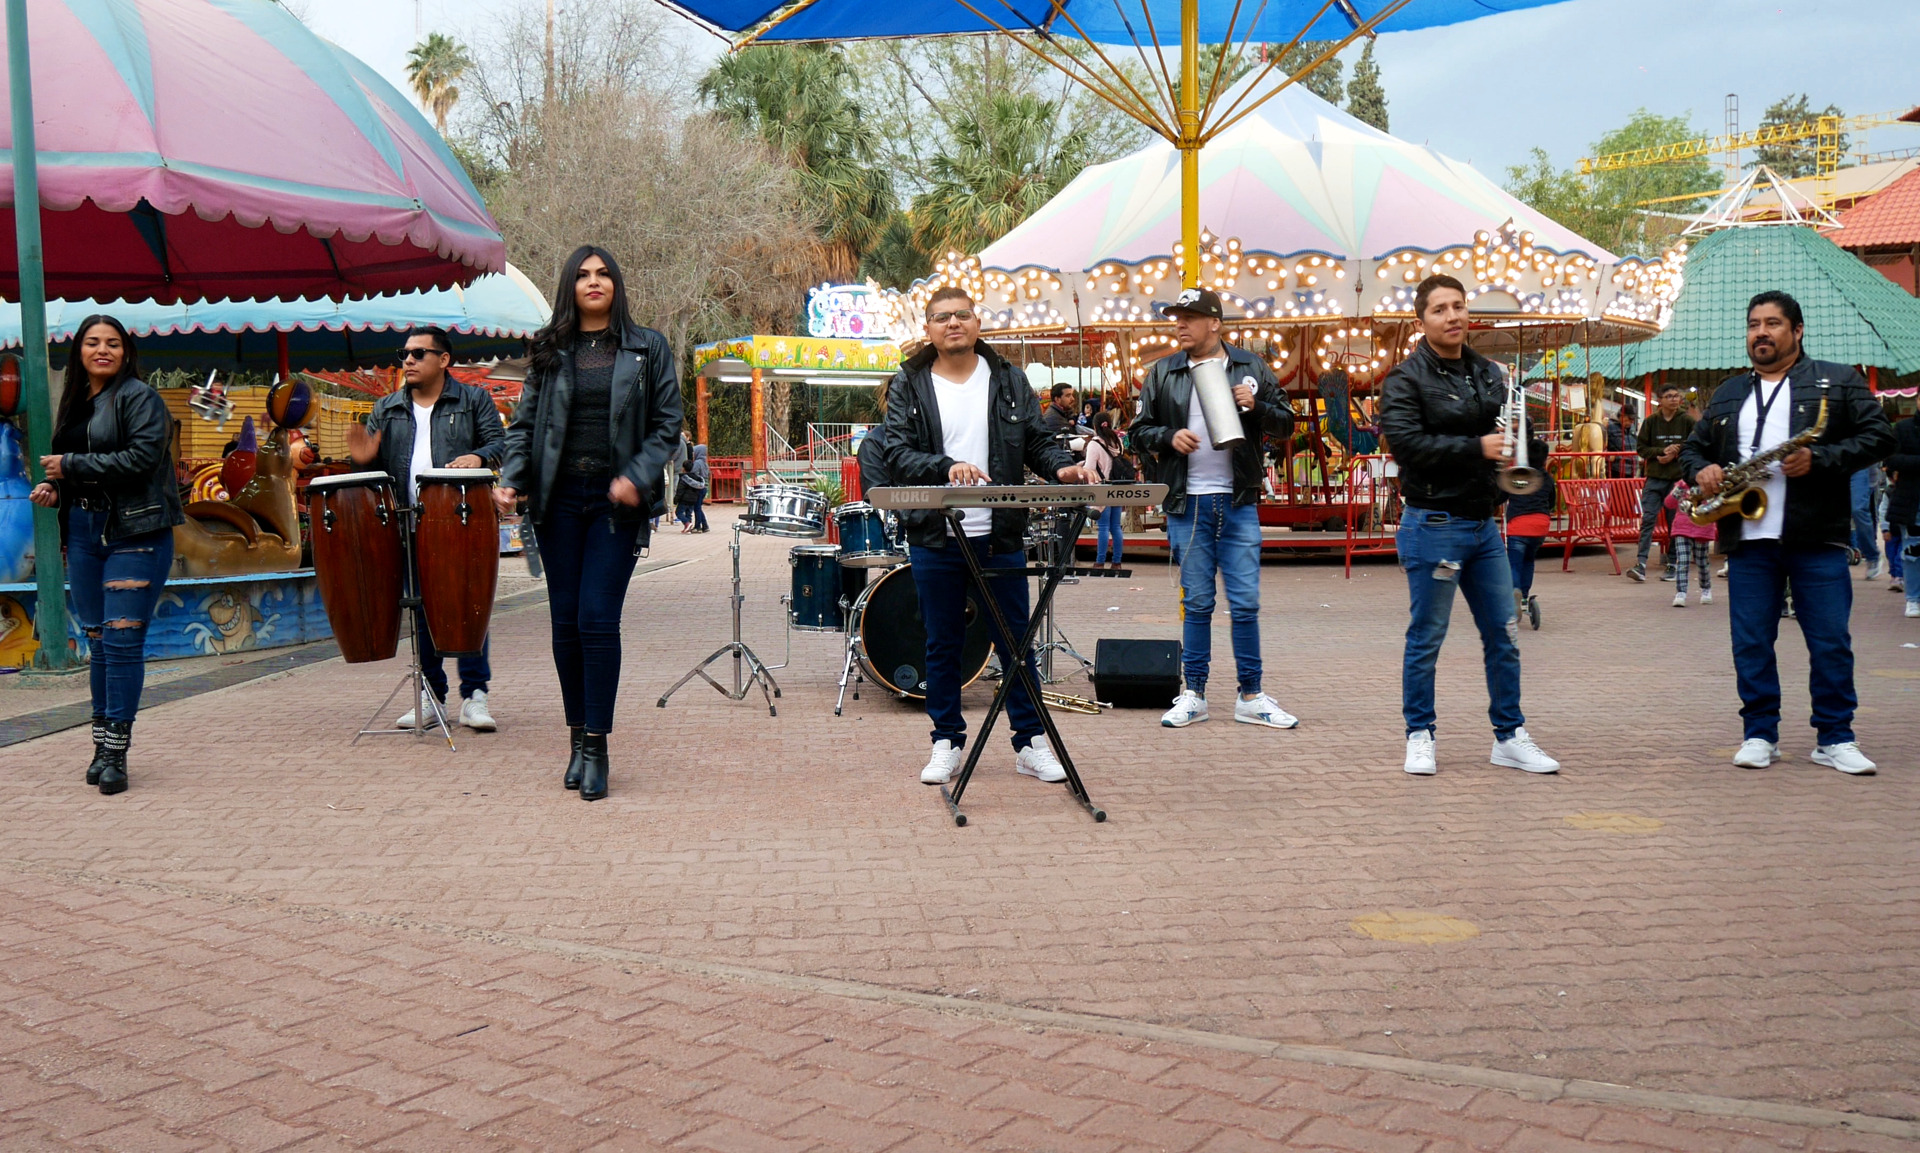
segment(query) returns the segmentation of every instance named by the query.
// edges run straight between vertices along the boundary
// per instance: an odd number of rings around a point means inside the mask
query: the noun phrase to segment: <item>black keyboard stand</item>
[[[1038,680],[1024,656],[1032,651],[1034,641],[1058,587],[1073,562],[1071,547],[1062,550],[1052,565],[994,569],[991,576],[1005,579],[1041,576],[1041,593],[1030,607],[1027,626],[1019,644],[1013,644],[1011,628],[986,582],[990,578],[971,547],[966,547],[962,521],[963,509],[944,509],[969,570],[970,579],[1004,652],[1020,655],[1002,673],[994,698],[976,735],[962,770],[950,784],[941,786],[941,794],[957,827],[969,822],[959,803],[1017,679],[1025,688],[1036,709],[1051,746],[1066,773],[1065,787],[1096,822],[1105,822],[1108,814],[1091,800],[1052,717]],[[1064,540],[1077,543],[1087,515],[1085,505],[1069,510]]]

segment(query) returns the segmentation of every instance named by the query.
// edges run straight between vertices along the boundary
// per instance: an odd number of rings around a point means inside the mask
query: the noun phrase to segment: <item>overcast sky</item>
[[[1568,0],[1453,27],[1382,36],[1377,50],[1390,103],[1391,130],[1400,137],[1429,144],[1500,181],[1507,165],[1523,162],[1530,147],[1543,147],[1563,167],[1586,153],[1587,145],[1641,107],[1667,115],[1688,114],[1703,133],[1721,132],[1725,94],[1739,93],[1743,129],[1755,128],[1766,106],[1787,93],[1806,92],[1817,108],[1832,102],[1851,115],[1920,105],[1920,73],[1913,54],[1920,45],[1920,0]],[[405,50],[415,41],[415,0],[303,0],[310,23],[404,88]],[[516,0],[417,0],[422,28],[466,35]],[[1920,125],[1878,129],[1865,143],[1875,151],[1920,147]],[[686,50],[703,55],[717,51],[717,41],[687,24]]]

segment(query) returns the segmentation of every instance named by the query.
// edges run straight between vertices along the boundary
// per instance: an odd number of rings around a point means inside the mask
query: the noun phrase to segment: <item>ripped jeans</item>
[[[1496,738],[1505,740],[1525,722],[1520,706],[1520,658],[1516,642],[1512,574],[1497,521],[1458,518],[1446,513],[1408,506],[1396,537],[1400,564],[1409,579],[1410,614],[1403,665],[1403,710],[1408,734],[1435,728],[1435,677],[1438,658],[1446,636],[1456,587],[1464,594],[1481,638],[1489,697],[1489,716]]]
[[[135,719],[144,682],[145,644],[148,628],[173,560],[174,542],[171,528],[102,544],[108,513],[73,507],[67,510],[68,534],[66,553],[73,617],[89,640],[92,711],[109,721],[130,723]]]

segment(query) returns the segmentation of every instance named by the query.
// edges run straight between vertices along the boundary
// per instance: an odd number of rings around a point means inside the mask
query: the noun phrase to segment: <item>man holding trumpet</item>
[[[1399,469],[1404,511],[1396,540],[1400,563],[1409,580],[1411,610],[1403,666],[1403,709],[1407,733],[1405,772],[1415,775],[1435,774],[1435,669],[1447,631],[1456,586],[1464,593],[1482,641],[1493,731],[1491,763],[1532,773],[1556,773],[1560,765],[1529,737],[1520,705],[1520,666],[1511,573],[1496,514],[1501,495],[1496,479],[1502,467],[1509,465],[1524,428],[1498,429],[1508,390],[1501,368],[1466,345],[1470,319],[1464,287],[1452,276],[1434,275],[1419,283],[1413,304],[1422,339],[1410,355],[1393,369],[1382,386],[1381,433]],[[1524,406],[1512,422],[1524,426]]]

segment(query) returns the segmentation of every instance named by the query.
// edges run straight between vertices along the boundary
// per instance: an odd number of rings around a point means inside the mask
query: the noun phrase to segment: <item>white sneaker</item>
[[[1908,600],[1906,604],[1904,612],[1904,616],[1910,618],[1920,617],[1920,602]]]
[[[1817,746],[1811,755],[1811,760],[1815,763],[1829,766],[1849,775],[1875,775],[1878,766],[1862,754],[1857,744],[1850,741],[1832,745]]]
[[[497,725],[488,708],[486,690],[478,690],[464,701],[460,710],[459,723],[475,731],[491,732],[496,730]]]
[[[1065,770],[1051,749],[1046,736],[1036,736],[1028,746],[1017,752],[1016,771],[1021,774],[1031,776],[1044,783],[1056,783],[1067,779]]]
[[[1183,690],[1173,703],[1173,707],[1162,716],[1161,722],[1164,727],[1185,727],[1195,723],[1206,721],[1209,717],[1208,705],[1205,699],[1189,690]]]
[[[1700,605],[1709,605],[1713,604],[1713,591],[1709,588],[1701,590]]]
[[[1544,774],[1557,773],[1560,767],[1558,762],[1543,752],[1523,728],[1517,728],[1510,738],[1504,741],[1495,740],[1490,758],[1492,764],[1520,769],[1529,773]]]
[[[415,727],[417,716],[424,718],[423,723],[428,727],[435,727],[438,723],[434,717],[431,690],[423,689],[417,707],[400,716],[395,723],[395,728],[410,729]]]
[[[1869,565],[1865,577],[1866,581],[1878,580],[1885,572],[1886,562],[1884,556],[1875,560]]]
[[[1761,738],[1747,738],[1733,756],[1733,764],[1739,767],[1751,769],[1765,769],[1779,757],[1778,744]]]
[[[1687,604],[1687,597],[1685,592],[1676,592],[1672,602],[1672,607],[1684,608]]]
[[[1234,716],[1236,722],[1260,725],[1282,729],[1291,729],[1298,725],[1298,719],[1284,710],[1268,695],[1263,692],[1250,700],[1236,697]]]
[[[947,784],[962,762],[962,750],[955,747],[951,741],[943,739],[933,743],[930,759],[920,775],[921,783],[929,785]]]
[[[1406,773],[1414,775],[1434,775],[1437,771],[1434,736],[1430,730],[1422,730],[1409,735],[1407,739],[1407,746],[1404,768]]]

